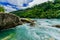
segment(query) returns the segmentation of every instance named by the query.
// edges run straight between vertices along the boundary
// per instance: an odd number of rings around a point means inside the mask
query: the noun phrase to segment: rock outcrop
[[[2,30],[12,28],[17,26],[18,25],[22,25],[24,22],[33,24],[33,21],[28,20],[24,19],[22,19],[19,17],[13,14],[9,13],[0,13],[0,30]]]
[[[21,19],[17,16],[13,14],[9,13],[0,13],[0,30],[6,29],[14,27],[18,25],[21,25],[22,23]]]

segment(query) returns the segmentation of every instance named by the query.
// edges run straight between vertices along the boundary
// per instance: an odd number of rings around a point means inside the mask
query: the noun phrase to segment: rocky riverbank
[[[9,13],[0,13],[0,30],[12,28],[17,26],[18,25],[22,25],[24,23],[31,23],[33,26],[33,22],[35,21],[23,19],[13,14]]]

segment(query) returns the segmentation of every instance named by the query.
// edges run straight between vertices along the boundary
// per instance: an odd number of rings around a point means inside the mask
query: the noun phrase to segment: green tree
[[[49,1],[47,2],[41,3],[43,4],[36,5],[33,7],[22,10],[11,12],[21,17],[30,18],[59,18],[60,20],[60,0],[56,0],[53,2]]]
[[[5,12],[5,11],[4,7],[0,6],[0,12]]]

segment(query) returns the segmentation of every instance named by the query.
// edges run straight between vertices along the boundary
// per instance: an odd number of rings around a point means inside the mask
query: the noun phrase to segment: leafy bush
[[[4,7],[0,6],[0,12],[4,12],[4,10],[5,12]]]

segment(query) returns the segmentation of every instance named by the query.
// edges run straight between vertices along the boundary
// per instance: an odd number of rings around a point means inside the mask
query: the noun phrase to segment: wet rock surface
[[[21,21],[24,23],[30,23],[30,26],[34,26],[35,24],[35,22],[34,24],[35,20],[31,20],[23,18],[21,18]]]
[[[52,25],[52,27],[55,27],[60,28],[60,25]]]
[[[22,25],[24,23],[31,23],[33,26],[33,22],[35,21],[23,19],[13,14],[9,13],[0,13],[0,30],[2,30],[12,28],[16,27],[18,25]]]
[[[19,19],[19,17],[13,14],[9,13],[0,13],[0,30],[11,28],[12,28],[18,25],[22,24],[21,19]]]

